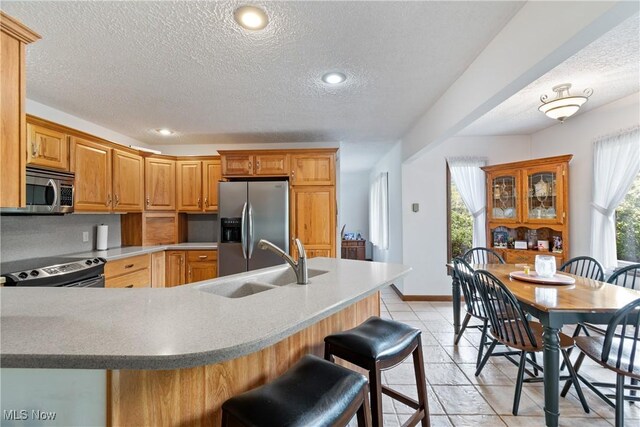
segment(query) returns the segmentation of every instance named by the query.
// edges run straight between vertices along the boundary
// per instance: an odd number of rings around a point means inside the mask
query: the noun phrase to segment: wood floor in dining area
[[[452,306],[451,302],[403,302],[390,287],[382,291],[381,316],[406,323],[421,329],[432,427],[445,426],[544,426],[543,388],[541,383],[524,384],[518,417],[511,414],[517,368],[503,357],[492,357],[478,378],[474,375],[480,332],[474,329],[466,331],[463,338],[457,347],[453,345]],[[560,397],[560,426],[614,426],[614,411],[585,387],[582,387],[592,412],[585,414],[573,389],[565,399]],[[383,383],[416,398],[415,379],[410,357],[402,365],[383,373]],[[383,395],[384,427],[399,426],[406,421],[412,409]],[[580,373],[593,380],[615,382],[615,375],[586,358]],[[625,406],[625,425],[640,425],[640,404],[631,405],[627,402]],[[537,361],[543,359],[540,353]],[[576,357],[577,349],[571,359]]]

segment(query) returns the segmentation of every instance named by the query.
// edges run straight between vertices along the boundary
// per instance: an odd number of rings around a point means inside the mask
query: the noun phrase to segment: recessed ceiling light
[[[235,10],[234,17],[237,23],[242,27],[249,30],[262,30],[268,25],[268,18],[266,14],[262,9],[252,6],[242,6]]]
[[[322,80],[326,83],[334,85],[337,84],[344,82],[346,80],[346,76],[342,73],[338,72],[331,72],[327,73],[322,76]]]
[[[156,132],[163,136],[169,136],[174,134],[174,131],[173,131],[169,129],[163,128],[161,129],[156,129]]]

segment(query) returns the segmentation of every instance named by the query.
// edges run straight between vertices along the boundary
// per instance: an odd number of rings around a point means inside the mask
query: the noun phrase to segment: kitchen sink
[[[288,269],[275,271],[261,274],[258,280],[257,276],[255,280],[277,286],[281,286],[291,284],[295,284],[297,280],[295,273],[291,268],[286,268]],[[314,277],[327,273],[327,271],[322,270],[308,269],[308,278],[311,279]]]
[[[256,274],[245,274],[241,276],[231,276],[226,280],[217,280],[212,283],[207,283],[196,287],[197,290],[217,295],[228,298],[241,298],[245,297],[280,287],[285,285],[296,284],[296,276],[292,269],[288,268],[274,271],[261,272]],[[310,279],[328,272],[324,270],[308,269],[308,276]]]
[[[276,288],[277,287],[266,283],[253,282],[249,281],[245,282],[236,280],[236,281],[205,286],[198,288],[201,291],[210,293],[229,298],[241,298]]]

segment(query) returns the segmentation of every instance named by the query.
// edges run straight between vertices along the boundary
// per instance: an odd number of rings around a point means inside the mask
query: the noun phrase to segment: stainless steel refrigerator
[[[257,245],[260,239],[267,239],[287,252],[289,252],[289,224],[288,181],[237,181],[237,182],[219,182],[219,215],[218,252],[218,275],[223,276],[257,269],[282,264],[284,260],[271,252],[258,249]]]

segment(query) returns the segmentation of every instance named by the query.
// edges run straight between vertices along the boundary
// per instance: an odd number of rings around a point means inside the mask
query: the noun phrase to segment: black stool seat
[[[383,393],[416,410],[403,425],[408,426],[413,426],[420,422],[425,427],[430,426],[427,396],[426,383],[421,342],[421,331],[403,323],[377,317],[371,317],[360,325],[352,329],[330,335],[325,338],[325,359],[332,360],[336,357],[345,360],[369,371],[369,385],[371,396],[372,427],[382,427],[383,423],[382,398]],[[418,397],[417,401],[397,391],[381,384],[381,371],[396,367],[410,355],[414,356],[413,361]]]
[[[346,425],[362,404],[368,393],[368,382],[365,376],[312,355],[306,355],[287,372],[270,383],[227,400],[223,405],[223,425],[264,426],[293,427]]]
[[[360,325],[352,329],[330,335],[325,338],[325,343],[348,349],[352,352],[364,357],[376,360],[381,360],[396,356],[410,346],[410,345],[421,332],[420,330],[399,322],[390,320],[382,319],[378,317],[371,317]]]

